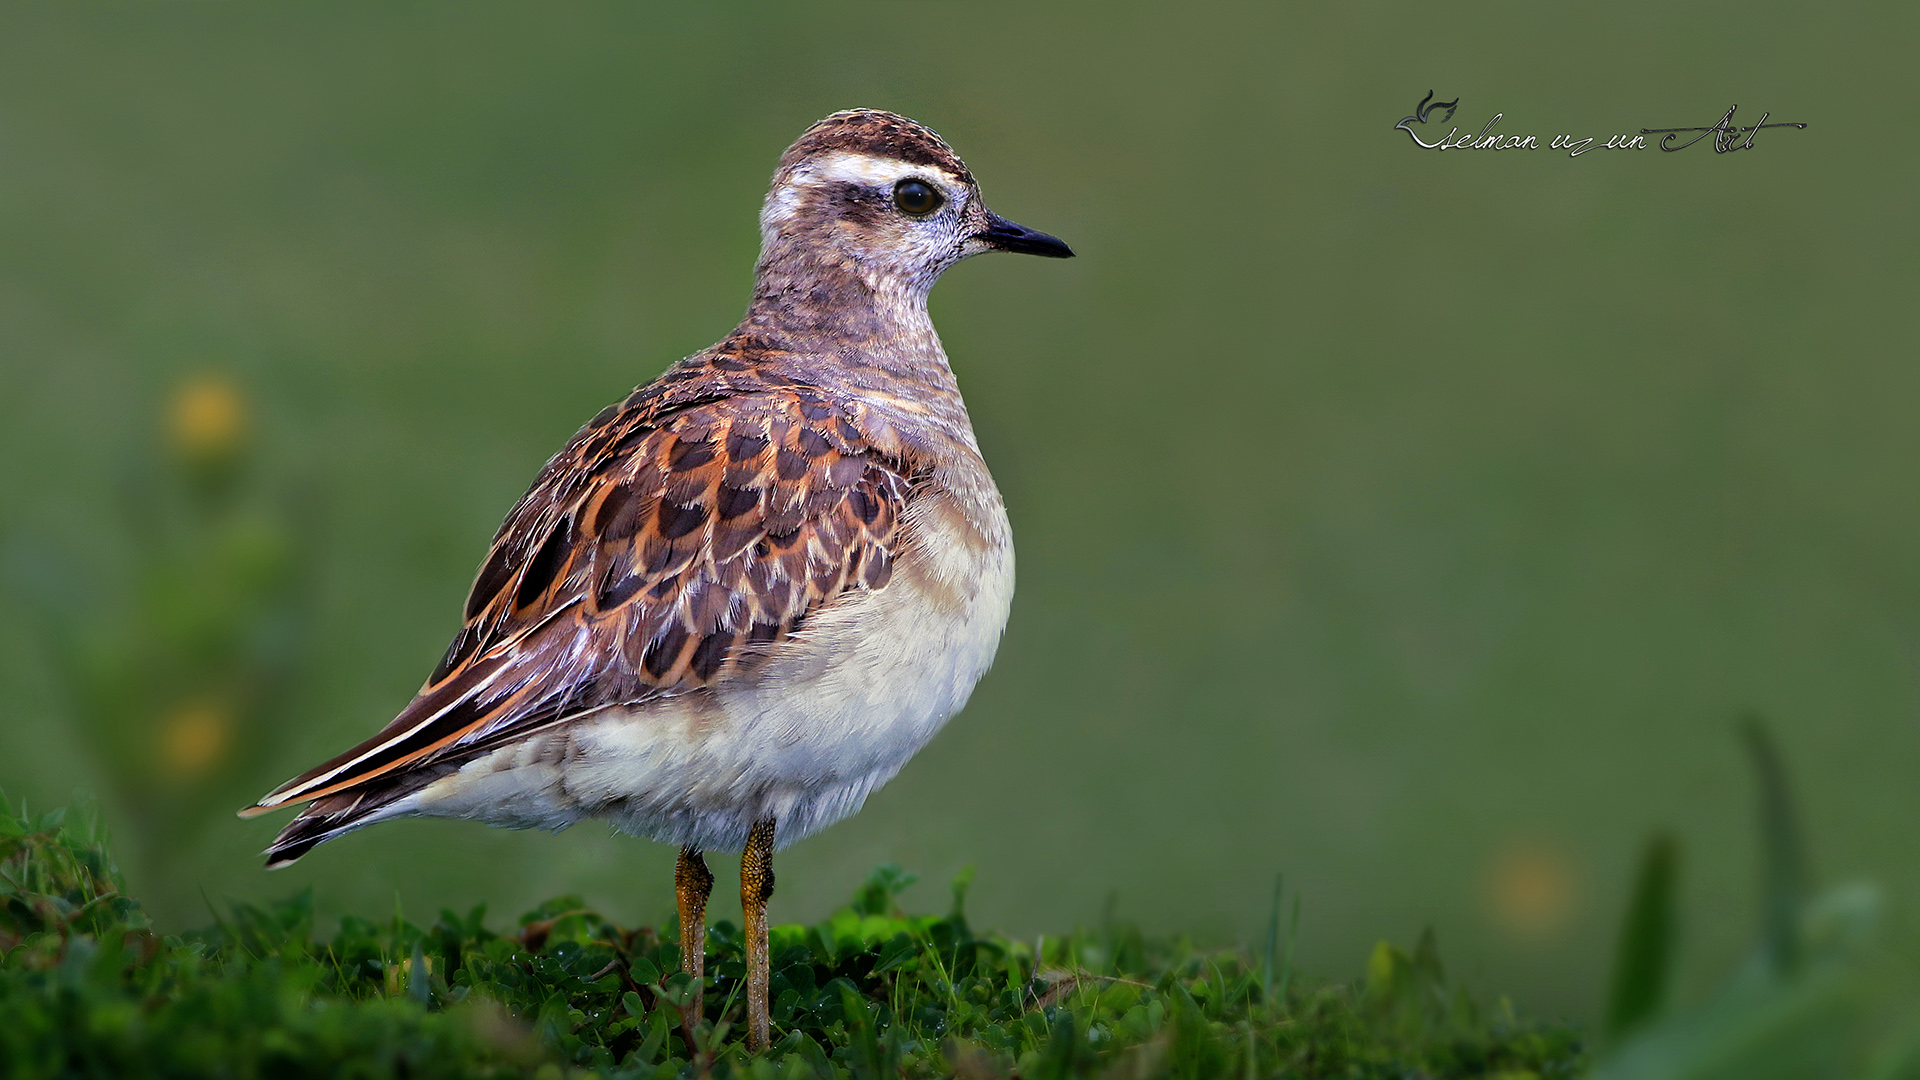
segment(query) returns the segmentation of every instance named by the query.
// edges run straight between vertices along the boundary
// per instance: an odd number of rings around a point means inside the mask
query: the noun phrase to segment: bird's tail
[[[313,801],[283,828],[264,852],[267,869],[278,869],[296,861],[321,843],[382,820],[407,814],[407,805],[402,801],[436,778],[431,769],[420,774],[337,792]]]

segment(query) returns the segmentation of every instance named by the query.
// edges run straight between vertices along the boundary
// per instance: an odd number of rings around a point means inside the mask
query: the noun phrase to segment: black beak
[[[997,250],[1056,258],[1071,258],[1075,254],[1066,244],[1054,236],[1024,227],[990,212],[988,216],[989,228],[974,235],[974,239],[981,240]]]

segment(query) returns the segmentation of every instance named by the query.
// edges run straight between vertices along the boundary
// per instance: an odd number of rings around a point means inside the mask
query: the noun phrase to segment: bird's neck
[[[757,267],[752,302],[739,330],[794,355],[836,358],[852,369],[870,369],[939,390],[954,389],[952,373],[927,309],[927,291],[933,281],[904,280],[838,253],[777,245],[764,253]]]

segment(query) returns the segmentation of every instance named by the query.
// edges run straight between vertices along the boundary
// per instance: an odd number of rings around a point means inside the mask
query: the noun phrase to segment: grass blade
[[[1283,890],[1284,874],[1276,874],[1268,924],[1262,973],[1262,1002],[1271,1003],[1276,971],[1276,954],[1278,943],[1278,932]]]
[[[1615,1041],[1656,1016],[1663,1005],[1676,948],[1677,845],[1671,836],[1662,832],[1650,838],[1644,851],[1620,936],[1606,1010],[1605,1031]]]
[[[1755,714],[1742,721],[1742,732],[1753,758],[1759,789],[1760,823],[1764,848],[1762,889],[1767,953],[1776,972],[1787,975],[1797,970],[1801,957],[1799,922],[1807,891],[1807,872],[1797,816],[1778,750],[1762,719]]]

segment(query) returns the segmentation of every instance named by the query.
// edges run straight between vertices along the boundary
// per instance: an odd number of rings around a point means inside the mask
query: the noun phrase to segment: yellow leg
[[[748,1049],[756,1053],[765,1051],[770,1043],[769,991],[770,965],[766,903],[773,893],[775,880],[771,864],[775,831],[775,820],[769,819],[753,825],[742,859],[741,890],[746,927],[747,1019]]]
[[[676,867],[675,880],[680,929],[683,971],[697,980],[704,977],[705,908],[713,883],[713,878],[699,850],[687,846],[681,850]],[[702,1016],[703,1001],[701,995],[696,994],[684,1020],[689,1027]]]

